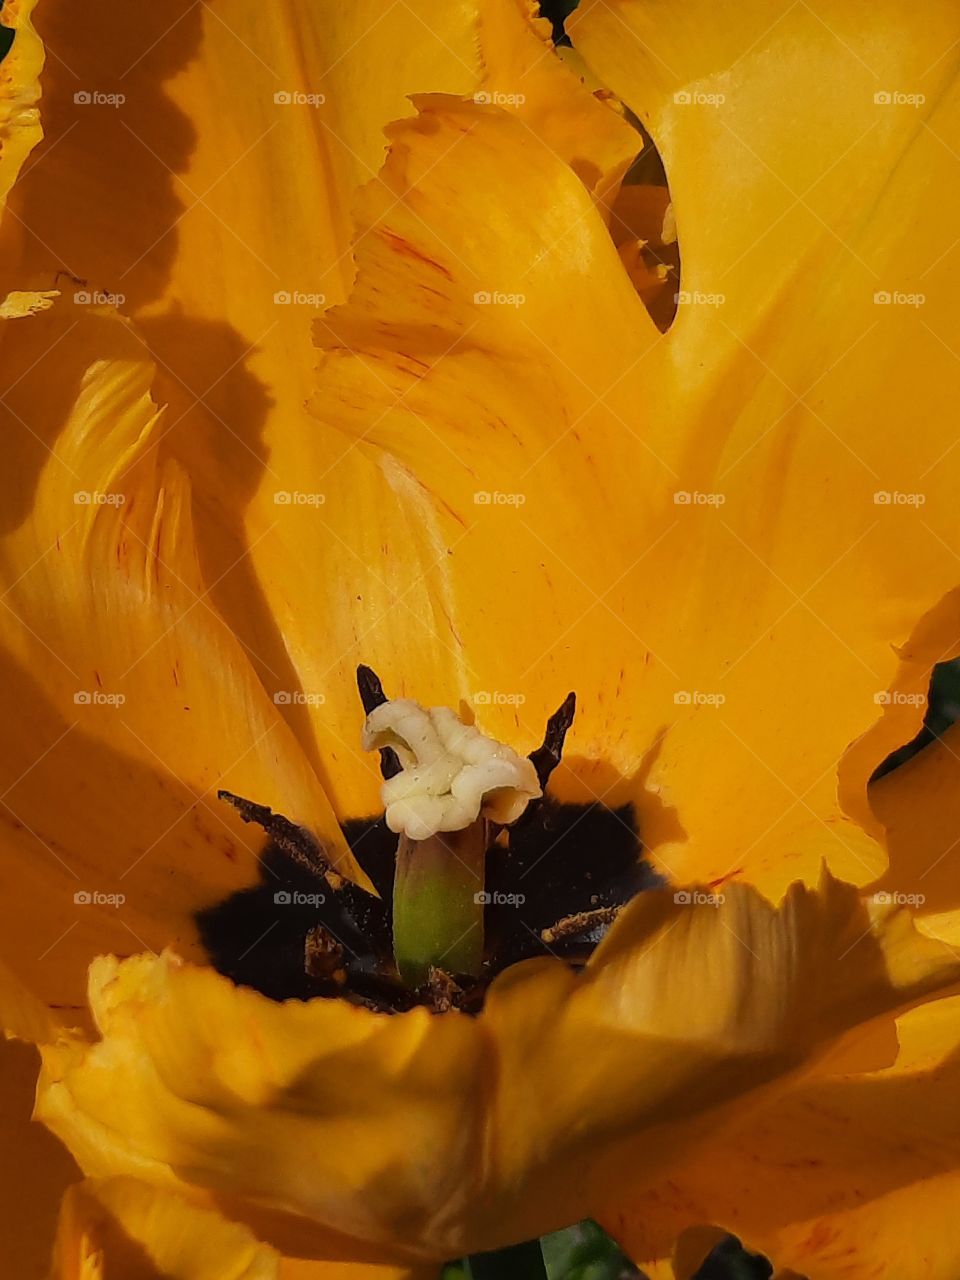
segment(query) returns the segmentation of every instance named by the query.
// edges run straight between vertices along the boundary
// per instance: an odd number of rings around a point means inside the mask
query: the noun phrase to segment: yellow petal
[[[384,154],[383,123],[411,110],[406,93],[424,87],[466,93],[478,77],[474,4],[449,5],[441,15],[421,1],[392,8],[363,1],[314,10],[290,3],[267,10],[254,0],[203,7],[186,0],[136,15],[120,0],[105,4],[95,24],[70,3],[49,0],[42,13],[41,31],[52,51],[43,76],[43,115],[47,141],[15,190],[6,232],[29,228],[1,257],[8,290],[49,290],[56,282],[81,314],[87,298],[102,293],[140,321],[139,333],[158,368],[157,399],[170,407],[163,429],[170,450],[193,474],[195,538],[210,598],[247,646],[248,656],[270,692],[289,697],[280,710],[320,768],[301,683],[281,627],[298,602],[263,589],[275,555],[291,566],[284,584],[301,579],[307,558],[294,523],[289,540],[261,541],[278,518],[273,493],[313,485],[344,452],[343,441],[322,441],[303,409],[315,360],[308,324],[322,294],[334,301],[350,278],[349,211],[354,185],[373,176]],[[357,455],[340,472],[351,489],[386,488],[368,461]],[[45,355],[42,345],[10,375],[10,382],[36,358],[44,381],[58,381],[62,348]],[[27,82],[30,31],[17,36],[18,59],[4,61],[3,73]],[[261,480],[266,493],[246,525],[243,508]],[[33,6],[20,2],[15,12],[24,18]],[[341,563],[337,578],[347,580],[351,568]]]
[[[960,1266],[960,1247],[950,1226],[958,1192],[957,1155],[960,1145],[956,1106],[959,1001],[949,998],[913,1011],[900,1019],[901,1048],[895,1064],[869,1073],[820,1077],[801,1085],[736,1133],[704,1148],[668,1182],[644,1197],[615,1197],[601,1219],[635,1258],[669,1252],[674,1236],[692,1223],[711,1222],[739,1234],[752,1247],[764,1251],[777,1268],[790,1268],[815,1280],[870,1280],[883,1274],[918,1280],[953,1280]]]
[[[939,935],[953,938],[960,925],[960,878],[957,873],[957,842],[960,813],[960,731],[955,725],[898,768],[882,776],[869,790],[872,808],[885,830],[890,867],[874,887],[877,894],[894,897],[913,906],[917,914],[937,919],[929,921]]]
[[[0,1143],[7,1154],[0,1186],[0,1275],[33,1280],[45,1275],[49,1265],[59,1203],[67,1186],[81,1176],[69,1154],[44,1127],[31,1119],[37,1080],[38,1055],[33,1047],[0,1041]]]
[[[288,727],[263,689],[242,647],[212,607],[194,543],[189,479],[166,450],[164,412],[153,397],[154,370],[134,332],[113,314],[89,306],[79,318],[61,307],[4,324],[3,359],[23,372],[4,400],[6,464],[0,484],[8,532],[0,544],[2,704],[7,731],[0,754],[0,826],[7,886],[1,906],[6,956],[22,980],[53,1002],[80,1004],[85,963],[104,946],[127,952],[176,940],[185,950],[193,943],[191,912],[258,878],[258,843],[215,798],[218,786],[256,797],[306,824],[343,856],[342,870],[357,874],[321,786]],[[41,355],[53,347],[56,351],[56,376]]]
[[[497,980],[481,1017],[433,1016],[423,1009],[392,1017],[325,1000],[276,1004],[211,972],[184,965],[171,956],[97,961],[91,972],[90,1001],[102,1041],[92,1045],[70,1036],[46,1048],[37,1114],[64,1140],[89,1175],[132,1174],[173,1189],[192,1182],[236,1203],[272,1208],[353,1240],[357,1260],[363,1246],[437,1259],[488,1249],[568,1224],[605,1208],[614,1189],[654,1182],[746,1104],[768,1097],[852,1028],[958,980],[960,968],[952,949],[914,934],[904,912],[888,908],[868,916],[852,888],[826,879],[820,892],[794,888],[779,911],[745,886],[733,886],[725,903],[675,901],[671,893],[645,894],[626,910],[582,978],[554,959],[520,965]]]
[[[43,61],[43,49],[31,22],[36,0],[18,0],[5,6],[0,22],[6,38],[2,47],[7,51],[0,61],[0,210],[25,160],[42,135],[36,103],[38,92],[38,79]],[[13,31],[12,43],[7,49],[6,34]]]
[[[648,74],[642,102],[620,64],[642,56],[645,38],[630,35],[638,5],[589,8],[581,26],[602,25],[611,65],[599,71],[648,121],[666,156],[683,266],[681,288],[697,296],[660,337],[630,285],[599,212],[572,171],[509,114],[435,98],[420,101],[420,120],[397,127],[383,181],[363,194],[358,282],[348,306],[327,314],[317,331],[326,353],[317,410],[369,451],[420,511],[418,534],[377,544],[395,590],[412,586],[401,564],[411,546],[433,604],[412,627],[406,603],[370,623],[365,592],[351,625],[383,662],[391,693],[441,672],[423,696],[450,704],[483,691],[483,730],[516,743],[536,743],[544,717],[571,684],[581,696],[569,770],[556,781],[570,798],[636,799],[644,841],[677,880],[742,875],[779,894],[796,875],[815,882],[821,856],[843,877],[863,884],[883,868],[882,852],[847,815],[870,826],[866,781],[887,752],[913,734],[930,665],[955,649],[958,621],[952,408],[960,391],[960,360],[948,349],[960,284],[948,199],[926,200],[920,191],[959,192],[960,112],[942,51],[950,10],[939,8],[929,29],[885,40],[877,74],[907,87],[929,66],[927,107],[883,114],[855,61],[870,36],[844,7],[833,35],[802,5],[774,26],[759,4],[717,13],[692,2],[658,25],[697,72],[698,93],[727,91],[729,109],[673,103],[674,80]],[[814,208],[770,203],[775,182],[738,135],[773,164],[799,140],[801,162],[833,167]],[[816,120],[766,109],[772,93],[816,104]],[[874,305],[874,293],[916,291],[923,272],[926,306]],[[857,735],[865,735],[847,760],[838,801],[837,763]],[[859,129],[866,135],[852,154],[856,181],[841,161]]]
[[[435,1018],[424,1009],[399,1017],[372,1014],[337,1001],[272,1003],[251,990],[238,989],[212,971],[181,966],[172,958],[140,957],[127,962],[99,960],[91,972],[91,1004],[104,1041],[86,1051],[74,1041],[49,1051],[40,1114],[75,1149],[86,1172],[99,1176],[128,1171],[173,1186],[178,1178],[295,1213],[356,1240],[409,1249],[411,1256],[434,1236],[443,1217],[466,1213],[482,1170],[469,1164],[480,1146],[479,1110],[488,1063],[478,1022],[463,1018]],[[114,1119],[106,1126],[101,1109],[106,1085],[114,1094]],[[107,1082],[123,1078],[120,1092]]]
[[[605,204],[613,196],[627,167],[641,149],[640,135],[627,122],[609,94],[588,92],[576,71],[566,60],[547,51],[551,46],[549,21],[536,16],[540,9],[535,0],[482,0],[478,5],[480,48],[483,67],[482,86],[474,96],[476,101],[509,111],[576,172],[595,199]],[[573,225],[566,230],[572,244],[578,229]],[[421,88],[437,91],[437,87],[425,83]]]
[[[88,1180],[69,1189],[62,1204],[51,1280],[94,1280],[120,1273],[133,1280],[279,1280],[280,1259],[274,1250],[257,1242],[246,1228],[226,1221],[215,1212],[192,1204],[184,1197],[126,1178]]]
[[[338,1261],[319,1261],[280,1257],[275,1249],[257,1240],[247,1227],[227,1221],[207,1196],[193,1194],[190,1198],[124,1177],[90,1179],[69,1188],[61,1204],[51,1280],[99,1280],[122,1272],[125,1280],[416,1280],[416,1273],[407,1268]]]
[[[217,589],[231,623],[257,653],[269,658],[274,673],[260,671],[268,688],[292,688],[309,696],[284,708],[291,724],[318,766],[341,816],[372,812],[379,806],[376,765],[359,751],[354,668],[363,661],[383,672],[391,692],[439,702],[451,687],[446,672],[466,665],[449,638],[453,602],[448,584],[448,538],[421,483],[401,462],[333,429],[338,413],[320,400],[321,425],[297,415],[314,385],[315,352],[290,359],[307,334],[303,324],[269,337],[278,368],[268,375],[279,405],[263,428],[271,456],[245,514],[250,559],[274,620],[265,628],[259,610],[250,610],[242,575],[229,573]],[[544,45],[544,23],[531,21],[528,0],[487,0],[447,6],[441,20],[434,5],[389,15],[373,29],[379,53],[361,35],[363,14],[342,38],[344,57],[335,67],[355,101],[363,101],[364,139],[376,116],[376,156],[370,139],[355,147],[371,165],[383,156],[383,125],[414,110],[405,95],[417,90],[474,94],[494,114],[510,114],[522,130],[578,169],[598,202],[638,148],[638,136],[611,108],[595,99]],[[258,313],[258,333],[275,320],[294,321],[310,308],[291,306]],[[252,309],[265,287],[238,286],[229,306]],[[431,37],[410,36],[410,23],[418,34],[424,21],[447,47],[447,61],[431,54]],[[213,492],[224,482],[220,457],[200,469]],[[242,456],[236,460],[238,486],[246,493],[249,468]],[[287,281],[308,278],[293,258]],[[277,656],[274,628],[283,636],[283,651]],[[307,245],[298,256],[308,263],[314,249]]]
[[[670,894],[643,894],[621,917],[588,965],[588,980],[582,984],[560,966],[522,967],[507,973],[492,994],[486,1018],[493,1023],[502,1054],[497,1116],[498,1179],[505,1188],[525,1180],[522,1212],[558,1226],[582,1216],[595,1216],[617,1201],[624,1186],[667,1185],[695,1145],[716,1136],[745,1105],[771,1107],[790,1074],[816,1061],[843,1033],[920,994],[936,971],[944,979],[958,962],[954,950],[916,935],[906,911],[888,908],[864,910],[852,888],[827,879],[818,894],[794,885],[777,913],[750,889],[729,885],[723,904],[675,902]],[[508,1203],[494,1201],[491,1221],[509,1222],[513,1214]]]

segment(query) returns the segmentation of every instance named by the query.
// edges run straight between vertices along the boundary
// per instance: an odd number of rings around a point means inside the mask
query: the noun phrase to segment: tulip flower
[[[892,1274],[953,1280],[960,1262],[950,1219],[960,1152],[954,1100],[959,1032],[954,731],[881,778],[880,766],[920,728],[932,668],[958,655],[957,391],[958,16],[952,6],[836,0],[830,6],[582,0],[563,57],[527,0],[255,5],[6,0],[0,76],[2,535],[0,539],[2,1025],[41,1053],[34,1132],[6,1201],[22,1224],[10,1269],[53,1256],[54,1276],[433,1277],[445,1259],[511,1249],[589,1216],[652,1274],[690,1276],[723,1230],[812,1280]],[[5,1052],[9,1124],[22,1126],[35,1073],[31,1049]]]

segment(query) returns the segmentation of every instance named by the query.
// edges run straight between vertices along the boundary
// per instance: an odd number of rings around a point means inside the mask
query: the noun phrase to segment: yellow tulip
[[[33,1139],[49,1179],[30,1174],[36,1228],[8,1264],[25,1270],[53,1249],[56,1276],[392,1277],[435,1273],[440,1259],[497,1248],[594,1216],[642,1263],[690,1275],[720,1226],[814,1279],[882,1274],[952,1279],[960,1262],[949,1221],[960,1149],[954,1112],[960,882],[951,870],[953,735],[867,790],[877,766],[917,730],[932,664],[959,653],[955,435],[959,108],[954,68],[960,21],[952,6],[845,0],[773,10],[762,0],[584,0],[570,29],[588,72],[555,57],[526,0],[277,5],[6,0],[0,19],[15,37],[0,65],[0,359],[3,371],[0,849],[4,855],[2,1025],[43,1054],[36,1112],[80,1167]],[[632,813],[663,882],[626,905],[581,972],[554,956],[513,965],[493,981],[480,1014],[382,1013],[332,998],[277,1003],[210,968],[195,921],[258,881],[263,841],[215,796],[222,789],[284,815],[321,843],[338,875],[373,889],[343,824],[380,811],[377,769],[361,751],[354,669],[370,661],[396,696],[449,707],[472,702],[482,732],[523,756],[568,688],[580,705],[550,796]],[[629,111],[651,134],[666,168],[672,210],[624,196],[621,182],[643,144]],[[681,267],[676,318],[664,333],[645,308],[656,290],[644,249],[677,241]],[[23,1124],[23,1050],[8,1050],[10,1125]]]

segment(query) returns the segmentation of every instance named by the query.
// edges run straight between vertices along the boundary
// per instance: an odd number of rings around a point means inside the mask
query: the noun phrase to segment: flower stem
[[[401,978],[408,987],[417,988],[427,981],[431,967],[441,968],[449,974],[479,975],[483,951],[483,909],[484,867],[487,839],[486,822],[479,820],[463,830],[437,834],[423,841],[414,841],[405,835],[400,836],[395,869],[393,918],[394,951]]]

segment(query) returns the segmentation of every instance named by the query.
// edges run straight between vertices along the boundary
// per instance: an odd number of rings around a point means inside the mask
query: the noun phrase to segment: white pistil
[[[381,792],[388,828],[415,841],[424,841],[438,833],[463,830],[481,816],[498,824],[512,823],[522,815],[529,802],[542,794],[534,765],[511,748],[483,734],[474,726],[464,724],[450,708],[441,707],[426,709],[412,700],[398,699],[381,704],[366,719],[362,739],[364,749],[391,747],[396,751],[403,771],[383,783]]]

